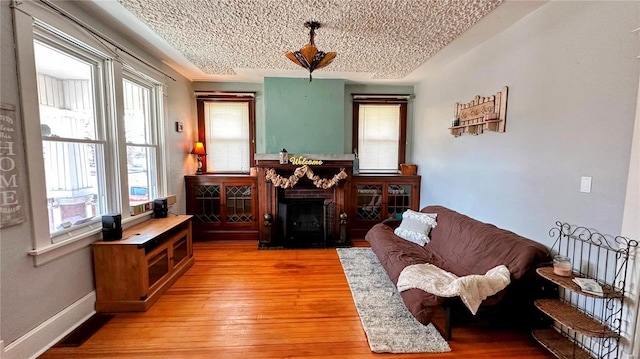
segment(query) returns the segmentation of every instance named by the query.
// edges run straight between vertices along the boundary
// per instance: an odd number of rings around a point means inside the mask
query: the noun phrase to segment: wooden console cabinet
[[[145,311],[184,273],[194,264],[192,245],[191,215],[181,215],[164,218],[154,218],[124,230],[122,239],[115,241],[98,241],[93,244],[94,267],[96,286],[96,312],[114,312]]]

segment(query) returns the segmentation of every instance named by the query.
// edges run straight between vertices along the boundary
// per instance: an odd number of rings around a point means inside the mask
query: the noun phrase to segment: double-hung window
[[[34,39],[34,52],[37,77],[38,98],[46,190],[49,230],[51,234],[89,222],[107,211],[105,192],[106,185],[105,166],[106,137],[105,132],[105,113],[100,110],[104,103],[104,78],[105,60],[73,44],[65,43],[42,32]]]
[[[215,95],[197,94],[199,140],[205,144],[207,154],[205,158],[206,172],[248,172],[253,165],[256,148],[255,135],[255,101],[253,93],[241,93],[239,94],[219,94]]]
[[[163,78],[160,73],[139,61],[136,56],[120,50],[116,44],[96,39],[97,35],[67,22],[56,13],[26,1],[14,14],[21,94],[24,138],[26,143],[26,165],[29,175],[27,179],[33,223],[34,239],[32,254],[37,265],[74,251],[98,239],[102,227],[101,216],[105,214],[120,213],[124,224],[130,221],[130,205],[167,195],[164,171],[164,127]]]
[[[134,205],[151,200],[158,197],[157,184],[158,128],[160,114],[159,110],[162,103],[161,89],[160,85],[130,71],[125,71],[123,75],[124,119],[127,159],[127,172],[129,192],[129,204]]]
[[[359,159],[360,171],[374,173],[390,173],[397,172],[400,164],[405,162],[407,117],[407,103],[406,96],[373,96],[353,95],[353,144]]]

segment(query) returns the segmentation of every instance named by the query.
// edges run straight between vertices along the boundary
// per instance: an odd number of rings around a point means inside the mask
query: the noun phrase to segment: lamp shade
[[[206,155],[206,151],[203,142],[195,142],[192,151],[190,152],[191,154],[202,155]]]

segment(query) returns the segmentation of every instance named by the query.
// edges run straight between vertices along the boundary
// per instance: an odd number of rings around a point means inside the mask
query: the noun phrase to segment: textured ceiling
[[[401,79],[414,70],[500,4],[502,0],[288,0],[116,0],[124,7],[204,73],[211,75],[234,75],[241,69],[292,70],[300,69],[284,56],[284,52],[298,50],[308,42],[308,29],[302,24],[309,19],[323,24],[316,32],[315,43],[319,50],[337,52],[338,56],[327,68],[314,72],[314,77],[325,71],[370,73],[372,79]]]

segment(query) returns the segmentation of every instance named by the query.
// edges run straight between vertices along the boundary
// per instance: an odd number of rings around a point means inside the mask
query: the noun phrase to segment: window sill
[[[359,174],[372,175],[380,174],[385,175],[394,174],[398,174],[402,173],[398,170],[364,170],[360,169]]]
[[[96,228],[60,242],[29,251],[28,254],[33,257],[34,266],[38,267],[77,251],[90,246],[95,241],[101,240],[101,228]],[[122,221],[123,229],[127,228],[151,218],[152,212],[148,212],[134,217],[128,217]]]
[[[38,267],[48,263],[54,260],[89,246],[93,242],[100,239],[101,229],[95,229],[64,241],[40,248],[29,251],[28,254],[33,256],[34,266]]]

